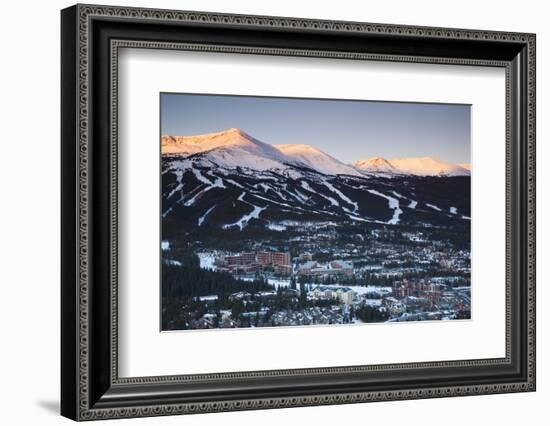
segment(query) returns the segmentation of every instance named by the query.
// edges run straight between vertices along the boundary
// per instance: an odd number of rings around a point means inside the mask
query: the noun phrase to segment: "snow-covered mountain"
[[[287,157],[287,161],[297,165],[303,165],[327,175],[351,175],[356,176],[360,175],[356,169],[349,165],[343,163],[317,148],[310,145],[300,144],[281,144],[273,146],[276,148]]]
[[[372,157],[374,158],[359,160],[354,163],[355,168],[361,171],[377,173],[396,173],[397,171],[395,167],[391,163],[385,159],[380,157]]]
[[[178,154],[187,156],[217,149],[234,150],[238,153],[246,152],[255,156],[268,158],[274,161],[284,162],[285,158],[279,151],[271,145],[262,142],[254,138],[238,128],[232,128],[219,132],[201,135],[189,136],[163,136],[161,142],[162,154]]]
[[[343,163],[317,148],[308,145],[296,144],[270,145],[260,141],[237,128],[232,128],[221,132],[192,136],[174,136],[166,135],[161,137],[161,147],[163,155],[199,158],[206,164],[210,163],[227,169],[244,168],[257,171],[274,170],[281,171],[285,170],[290,171],[295,167],[309,169],[327,175],[335,175],[344,174],[356,176],[360,176],[359,172],[351,166]]]
[[[172,155],[192,159],[195,163],[199,162],[204,166],[214,166],[232,170],[238,168],[243,168],[260,171],[269,170],[284,170],[288,168],[287,163],[292,161],[272,145],[259,141],[238,128],[231,128],[224,131],[196,136],[162,136],[162,155]]]
[[[390,162],[397,170],[404,174],[409,174],[419,176],[470,176],[470,171],[456,164],[449,163],[429,157],[413,157],[411,158],[401,158],[391,159]]]
[[[366,174],[408,175],[421,176],[470,176],[470,170],[460,165],[446,162],[430,157],[420,157],[398,158],[388,160],[378,157],[370,159],[360,160],[354,163],[355,168]]]
[[[471,163],[458,163],[459,166],[470,171],[471,171]]]
[[[214,229],[227,231],[278,232],[293,224],[316,223],[335,223],[346,227],[369,224],[379,225],[438,226],[458,225],[469,220],[470,208],[468,169],[429,158],[421,158],[390,160],[375,158],[358,162],[353,166],[342,163],[319,149],[308,145],[269,145],[254,138],[241,130],[233,128],[220,132],[194,136],[162,136],[162,204],[163,232],[210,232]]]
[[[269,170],[290,173],[296,176],[303,172],[311,171],[330,176],[346,175],[351,176],[385,176],[402,175],[425,176],[470,176],[470,171],[468,167],[445,162],[429,157],[399,158],[389,160],[379,157],[361,160],[349,165],[338,160],[314,146],[302,144],[289,144],[271,145],[263,142],[235,127],[220,132],[191,136],[162,136],[161,141],[162,154],[192,159],[195,163],[200,162],[203,167],[210,167],[214,166],[230,170],[239,168],[254,171],[264,171]]]

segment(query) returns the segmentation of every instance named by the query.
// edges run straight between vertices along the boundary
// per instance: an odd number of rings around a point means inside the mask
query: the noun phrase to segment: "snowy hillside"
[[[288,160],[294,164],[298,165],[302,164],[324,174],[331,175],[336,175],[343,174],[359,176],[359,172],[351,166],[343,163],[327,154],[319,149],[310,145],[300,144],[282,144],[273,146],[285,155]]]
[[[469,177],[432,177],[396,176],[392,179],[373,176],[326,175],[309,169],[292,168],[289,164],[283,171],[272,169],[250,171],[239,166],[233,169],[215,166],[202,158],[202,153],[184,158],[177,156],[162,156],[162,206],[163,228],[178,232],[194,229],[206,232],[210,229],[234,230],[239,231],[259,229],[281,232],[297,224],[318,223],[363,224],[423,226],[445,226],[456,221],[466,221],[470,218]]]

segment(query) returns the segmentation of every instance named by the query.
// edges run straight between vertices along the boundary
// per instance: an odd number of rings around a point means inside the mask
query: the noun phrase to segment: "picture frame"
[[[536,38],[534,34],[258,16],[87,5],[76,5],[61,11],[62,92],[61,149],[62,236],[61,319],[61,415],[74,420],[86,420],[289,407],[535,391],[535,52]],[[506,356],[498,358],[311,368],[138,377],[119,377],[118,282],[118,204],[119,200],[117,134],[117,87],[123,77],[117,74],[118,50],[127,47],[139,49],[211,51],[279,57],[290,55],[315,58],[499,67],[506,72],[506,175],[506,239]]]

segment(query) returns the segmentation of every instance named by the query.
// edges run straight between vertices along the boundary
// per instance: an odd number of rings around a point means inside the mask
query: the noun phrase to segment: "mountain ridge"
[[[359,175],[358,171],[353,167],[342,162],[331,156],[320,149],[311,145],[301,144],[277,144],[273,146],[292,160],[298,165],[302,164],[328,175],[336,175],[340,174],[349,175]]]
[[[344,163],[318,148],[307,144],[268,144],[253,137],[239,128],[230,128],[223,131],[191,136],[179,136],[165,135],[161,136],[161,151],[163,155],[170,155],[188,157],[199,155],[204,161],[233,170],[238,167],[261,171],[270,170],[288,170],[295,167],[308,169],[325,175],[376,176],[391,177],[397,175],[428,176],[470,176],[469,163],[456,164],[443,161],[430,157],[409,157],[389,159],[375,157],[358,160],[351,165]]]

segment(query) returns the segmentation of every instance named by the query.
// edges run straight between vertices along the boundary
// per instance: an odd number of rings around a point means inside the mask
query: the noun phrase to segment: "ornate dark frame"
[[[61,414],[75,420],[84,420],[330,404],[528,391],[535,391],[535,35],[531,34],[252,16],[85,5],[76,5],[61,11],[62,85],[62,269]],[[117,364],[117,62],[118,49],[123,47],[233,52],[247,54],[312,56],[356,60],[377,60],[490,66],[506,68],[507,136],[507,229],[506,290],[507,295],[506,358],[367,366],[355,366],[182,376],[119,378]]]

